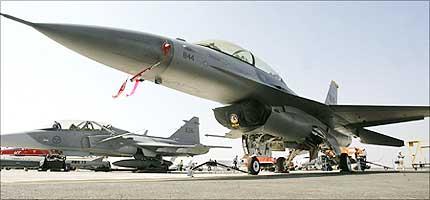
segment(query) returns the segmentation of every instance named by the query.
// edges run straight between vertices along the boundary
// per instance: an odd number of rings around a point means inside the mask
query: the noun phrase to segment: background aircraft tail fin
[[[185,124],[179,128],[176,132],[172,134],[169,138],[178,142],[181,144],[200,144],[199,131],[199,118],[197,117],[193,117],[189,120],[182,120],[186,123]]]
[[[337,94],[338,86],[336,82],[332,80],[330,84],[327,96],[325,102],[325,104],[330,105],[336,105],[337,103]]]

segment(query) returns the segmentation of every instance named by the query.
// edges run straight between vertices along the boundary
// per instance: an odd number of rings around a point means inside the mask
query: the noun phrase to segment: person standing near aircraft
[[[181,171],[183,170],[183,161],[182,159],[178,165],[178,170]]]
[[[212,170],[212,166],[211,165],[213,164],[212,161],[213,163],[212,159],[209,159],[209,163],[207,165],[208,169],[207,167],[207,170],[210,171]]]
[[[233,160],[233,164],[235,169],[238,169],[237,165],[238,163],[238,157],[237,154]]]
[[[191,162],[189,162],[187,170],[189,170],[187,172],[187,176],[192,177],[193,177],[193,172],[194,164],[192,160],[189,161]]]
[[[357,165],[357,170],[360,171],[361,171],[361,160],[359,154],[360,154],[359,150],[360,152],[359,148],[355,148],[355,152],[354,152]]]
[[[362,153],[362,157],[364,161],[367,161],[367,153],[365,149],[363,147]]]
[[[401,168],[403,172],[405,170],[404,165],[404,158],[405,156],[401,153],[403,152],[399,151],[397,157],[397,167],[395,169],[397,170],[398,167],[400,169]]]

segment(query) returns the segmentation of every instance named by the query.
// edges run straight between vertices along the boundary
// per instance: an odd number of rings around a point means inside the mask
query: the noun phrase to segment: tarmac
[[[172,173],[168,174],[154,173],[106,172],[77,171],[71,172],[45,172],[17,170],[1,170],[1,199],[34,199],[134,199],[155,198],[194,199],[301,199],[305,198],[356,199],[373,199],[377,198],[400,199],[412,198],[429,199],[429,171],[407,171],[401,172],[377,170],[347,174],[342,174],[336,171],[332,172],[293,172],[286,174],[279,174],[263,172],[256,176],[240,173],[195,173],[193,178],[189,177],[183,173]]]

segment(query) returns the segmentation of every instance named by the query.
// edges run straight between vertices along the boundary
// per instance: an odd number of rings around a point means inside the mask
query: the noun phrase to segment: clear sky
[[[1,11],[33,22],[82,24],[114,27],[147,32],[174,38],[179,37],[191,42],[209,39],[221,39],[233,42],[248,49],[271,65],[285,79],[288,86],[301,96],[324,102],[330,80],[335,80],[340,85],[338,98],[339,104],[399,105],[429,105],[429,2],[189,2],[7,2],[1,1]],[[222,105],[218,103],[192,96],[148,82],[141,84],[134,96],[115,99],[111,98],[127,75],[82,56],[64,47],[31,28],[1,17],[1,133],[7,133],[41,128],[58,119],[84,119],[109,122],[118,127],[131,131],[149,129],[149,135],[168,136],[182,124],[182,120],[196,116],[200,117],[201,134],[222,134],[229,131],[216,122],[211,109]],[[412,139],[429,140],[429,119],[422,121],[376,127],[370,129],[408,141]],[[241,141],[201,137],[202,143],[214,145],[232,145],[232,150],[214,150],[198,159],[203,160],[210,157],[218,159],[232,159],[235,154],[242,154]],[[354,144],[368,148],[369,160],[390,163],[399,148],[362,145],[355,140]],[[402,151],[407,152],[406,146]]]

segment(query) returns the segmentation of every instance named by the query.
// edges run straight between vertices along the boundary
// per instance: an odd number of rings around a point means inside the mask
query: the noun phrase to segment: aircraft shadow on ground
[[[218,177],[199,177],[187,179],[177,180],[170,180],[173,181],[203,181],[226,180],[248,180],[271,179],[286,179],[290,178],[321,177],[344,176],[356,176],[374,174],[382,174],[399,173],[403,174],[412,173],[430,173],[429,171],[406,171],[402,172],[398,171],[367,171],[365,172],[360,172],[344,173],[338,172],[340,173],[329,173],[325,172],[317,173],[282,173],[271,175],[259,175],[237,176],[227,176],[229,175]]]

